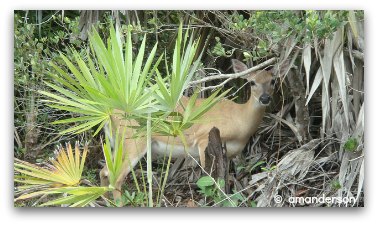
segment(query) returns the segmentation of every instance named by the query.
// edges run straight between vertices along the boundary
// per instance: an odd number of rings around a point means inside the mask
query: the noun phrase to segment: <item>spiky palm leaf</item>
[[[84,206],[95,200],[111,189],[108,187],[83,187],[79,186],[82,176],[85,161],[88,151],[87,145],[85,146],[81,155],[78,144],[76,143],[74,151],[69,143],[67,144],[65,149],[61,146],[57,155],[56,159],[52,159],[50,164],[45,168],[17,159],[15,159],[14,167],[15,173],[15,181],[21,185],[17,186],[17,190],[23,193],[15,199],[15,201],[27,199],[43,195],[60,194],[67,194],[68,196],[49,201],[40,206],[44,206],[66,204],[73,204],[70,206],[79,207]]]
[[[108,46],[105,45],[100,36],[95,30],[89,37],[90,45],[94,58],[88,53],[83,57],[77,52],[73,50],[75,62],[72,62],[61,53],[61,57],[72,74],[67,73],[63,69],[52,63],[50,64],[56,69],[57,73],[50,73],[51,76],[63,86],[60,86],[46,82],[46,84],[57,92],[52,92],[40,91],[40,93],[48,97],[46,101],[50,107],[75,113],[81,114],[81,117],[65,119],[54,122],[54,124],[71,123],[77,122],[79,124],[61,132],[66,133],[72,132],[80,133],[93,127],[99,125],[94,134],[95,135],[102,129],[106,122],[110,122],[110,117],[114,109],[119,109],[131,114],[141,114],[149,112],[154,102],[149,100],[151,87],[147,87],[149,77],[153,74],[157,67],[161,58],[152,66],[155,55],[157,44],[152,49],[146,61],[143,60],[145,51],[146,40],[145,36],[139,49],[136,59],[133,59],[132,50],[131,31],[128,31],[126,46],[124,46],[121,40],[120,32],[116,32],[113,26],[111,26]]]
[[[71,186],[75,186],[79,184],[81,179],[82,174],[86,157],[88,150],[86,145],[81,156],[78,143],[76,143],[74,152],[70,144],[67,144],[65,149],[61,146],[58,153],[56,159],[51,160],[51,165],[48,165],[49,168],[44,168],[15,158],[14,168],[15,172],[20,173],[15,176],[15,181],[25,185],[18,186],[18,190],[23,190],[33,188],[37,186],[43,185],[47,187]]]

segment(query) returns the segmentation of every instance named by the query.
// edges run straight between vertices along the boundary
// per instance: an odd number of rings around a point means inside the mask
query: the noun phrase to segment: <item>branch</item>
[[[208,90],[211,90],[222,87],[231,80],[234,78],[230,77],[228,78],[224,81],[221,83],[217,85],[212,86],[208,86],[200,89],[201,92]]]
[[[275,57],[266,61],[251,68],[244,71],[238,73],[228,74],[220,74],[207,77],[203,78],[199,80],[193,81],[189,83],[190,86],[194,86],[194,85],[218,79],[226,79],[227,77],[227,81],[244,76],[252,72],[256,71],[265,67],[269,65],[274,63],[276,60],[276,58]]]

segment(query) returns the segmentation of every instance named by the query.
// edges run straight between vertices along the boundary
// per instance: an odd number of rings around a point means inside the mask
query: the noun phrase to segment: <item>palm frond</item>
[[[83,170],[86,157],[88,150],[87,146],[84,147],[82,154],[80,154],[78,143],[76,143],[74,152],[70,144],[67,144],[65,150],[61,145],[56,159],[51,160],[52,165],[49,165],[49,168],[45,168],[23,161],[16,158],[14,165],[15,172],[17,172],[16,176],[19,180],[19,183],[27,184],[29,186],[25,186],[29,188],[34,187],[34,185],[46,184],[52,186],[74,186],[79,184]],[[19,190],[25,189],[24,186],[19,186],[18,187]]]
[[[121,40],[121,34],[111,26],[110,31],[110,36],[107,47],[95,29],[89,36],[90,46],[92,54],[87,53],[82,57],[77,51],[72,50],[74,61],[70,61],[66,56],[61,53],[60,56],[69,70],[70,74],[65,71],[54,63],[50,63],[57,73],[49,73],[61,85],[57,85],[50,83],[45,84],[54,90],[54,92],[38,91],[43,95],[47,97],[46,101],[50,107],[81,114],[82,118],[66,119],[59,120],[54,123],[77,123],[72,127],[60,133],[68,133],[72,132],[79,133],[87,130],[99,125],[94,135],[109,121],[114,109],[118,109],[126,112],[130,115],[150,112],[155,101],[149,101],[149,97],[153,88],[149,87],[149,79],[154,73],[161,59],[161,57],[153,64],[154,59],[157,47],[156,43],[144,63],[144,59],[146,44],[146,36],[143,40],[135,60],[133,58],[132,49],[131,32],[129,29],[126,40],[126,47]]]

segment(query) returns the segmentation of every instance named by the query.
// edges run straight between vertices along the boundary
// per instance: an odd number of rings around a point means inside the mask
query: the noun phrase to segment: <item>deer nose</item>
[[[260,96],[259,100],[263,105],[267,105],[269,104],[271,100],[271,96],[267,94],[264,94]]]

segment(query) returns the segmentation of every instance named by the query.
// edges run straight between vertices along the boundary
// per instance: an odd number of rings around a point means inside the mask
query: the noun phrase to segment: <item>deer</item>
[[[242,104],[235,103],[234,101],[226,99],[221,100],[202,116],[202,123],[195,124],[185,131],[187,147],[186,149],[180,138],[157,135],[152,134],[151,146],[151,150],[153,158],[166,155],[171,152],[173,158],[177,158],[189,154],[194,158],[200,160],[200,164],[204,169],[205,163],[205,150],[208,144],[208,134],[213,127],[217,127],[220,131],[220,136],[222,143],[226,143],[227,153],[227,157],[230,159],[240,154],[248,142],[250,138],[257,130],[263,118],[266,108],[271,102],[275,81],[272,71],[260,70],[246,75],[242,78],[246,79],[250,86],[250,98],[246,103]],[[146,153],[146,137],[141,137],[131,138],[135,132],[131,127],[137,125],[136,121],[123,119],[121,111],[116,110],[111,118],[114,130],[126,127],[124,146],[124,151],[128,158],[123,165],[121,176],[117,179],[113,196],[114,199],[120,199],[121,195],[121,187],[126,177],[131,170]],[[232,66],[235,74],[249,69],[244,63],[236,59],[232,59]],[[101,186],[109,186],[107,167],[104,166],[100,173]],[[182,104],[175,109],[179,112],[182,112],[183,108],[189,101],[188,97],[182,96],[181,100]],[[204,99],[198,98],[195,105],[199,105]],[[106,136],[110,134],[110,130],[105,130]]]

